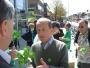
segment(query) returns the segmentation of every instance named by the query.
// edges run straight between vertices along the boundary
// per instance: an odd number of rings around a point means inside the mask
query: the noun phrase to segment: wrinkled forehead
[[[88,24],[88,22],[84,20],[81,20],[77,23],[82,24]]]
[[[86,25],[85,22],[86,21],[80,20],[79,22],[79,26],[82,25]]]
[[[48,24],[48,21],[40,21],[35,24],[37,25],[43,25]]]
[[[44,28],[49,27],[47,22],[46,21],[42,21],[37,23],[36,24],[36,28]]]
[[[50,20],[46,18],[41,18],[39,19],[38,19],[36,24],[46,23],[50,22]]]
[[[84,25],[86,24],[82,21],[78,23],[80,24],[78,25]]]
[[[85,21],[83,20],[79,20],[78,24],[79,23],[83,23]]]

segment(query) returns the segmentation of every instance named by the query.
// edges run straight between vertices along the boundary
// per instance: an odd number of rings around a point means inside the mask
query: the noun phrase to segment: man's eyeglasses
[[[84,26],[79,26],[79,28],[84,28]]]

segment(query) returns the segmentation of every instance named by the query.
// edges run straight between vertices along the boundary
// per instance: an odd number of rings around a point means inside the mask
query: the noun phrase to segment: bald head
[[[50,28],[52,27],[52,24],[50,19],[46,18],[40,18],[38,19],[36,24],[47,23]]]
[[[52,35],[52,27],[51,20],[50,20],[46,18],[41,18],[37,20],[36,27],[37,33],[40,40],[45,43],[46,42],[47,42]]]

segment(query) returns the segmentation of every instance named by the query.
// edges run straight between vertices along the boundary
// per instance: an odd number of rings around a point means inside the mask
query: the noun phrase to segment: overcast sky
[[[79,12],[83,12],[84,11],[85,13],[86,10],[90,10],[90,0],[61,0],[68,14],[66,15],[71,15]],[[51,8],[52,8],[53,2],[53,0],[43,0],[43,1],[48,3],[50,7]]]

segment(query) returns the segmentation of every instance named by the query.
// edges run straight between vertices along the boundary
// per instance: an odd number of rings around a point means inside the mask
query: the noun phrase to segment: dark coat
[[[33,42],[32,37],[32,33],[33,32],[29,31],[25,33],[21,36],[26,42],[27,40],[27,45],[30,46],[31,46]]]
[[[0,68],[12,68],[10,64],[8,64],[0,55]]]
[[[54,38],[58,40],[59,40],[59,37],[63,37],[64,35],[63,30],[61,29],[59,29],[59,32],[53,35]]]
[[[68,51],[66,47],[63,43],[58,40],[54,39],[51,44],[46,48],[48,49],[43,49],[43,44],[39,42],[36,43],[31,46],[33,47],[31,47],[34,52],[35,52],[36,58],[35,57],[34,62],[33,65],[34,63],[34,68],[37,68],[35,66],[39,65],[40,63],[40,58],[43,58],[46,63],[47,64],[48,64],[50,68],[68,68]]]

